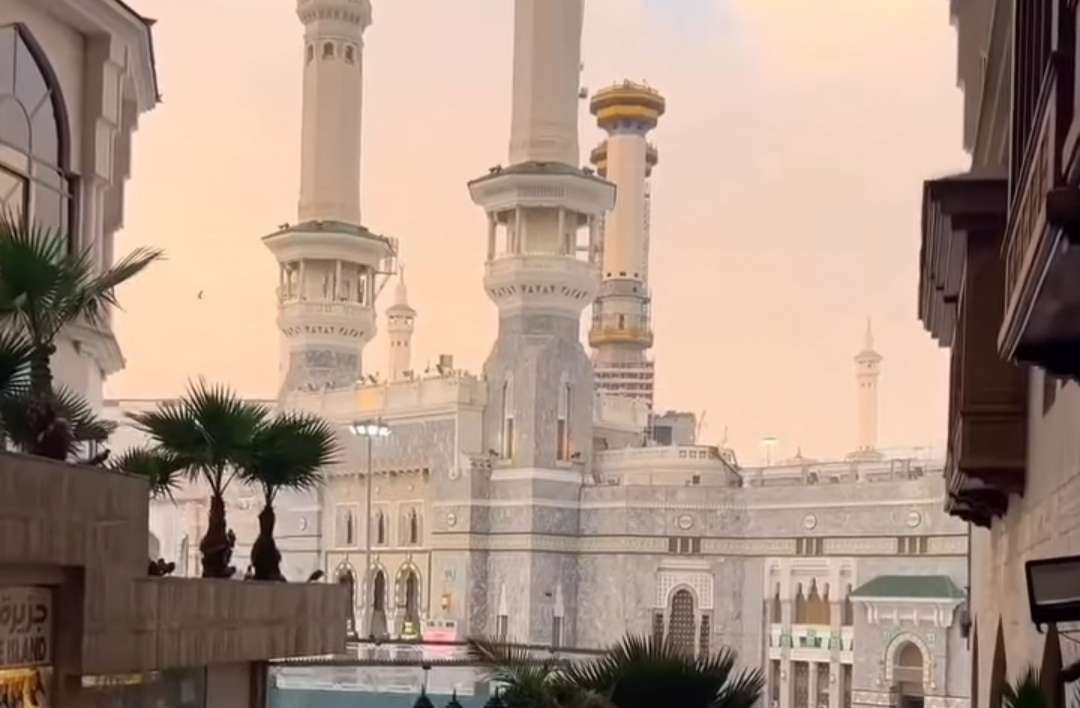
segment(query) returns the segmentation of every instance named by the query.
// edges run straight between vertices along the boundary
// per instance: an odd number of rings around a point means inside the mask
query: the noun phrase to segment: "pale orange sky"
[[[964,168],[968,162],[960,149],[960,94],[955,85],[955,39],[945,0],[586,0],[583,82],[592,89],[621,78],[645,79],[668,98],[668,113],[651,136],[661,153],[654,176],[651,268],[658,407],[707,412],[703,438],[717,442],[725,430],[744,465],[761,461],[760,438],[770,434],[781,441],[774,455],[842,456],[854,446],[853,358],[870,315],[883,361],[880,441],[883,446],[940,444],[944,437],[947,359],[915,320],[921,180]],[[229,382],[246,395],[271,396],[277,391],[279,344],[275,315],[276,264],[259,238],[297,215],[302,31],[291,0],[136,0],[139,11],[158,20],[154,30],[163,103],[141,119],[117,253],[150,243],[165,248],[169,259],[121,290],[117,330],[129,367],[107,381],[107,394],[116,397],[174,396],[191,376]],[[480,287],[485,237],[484,213],[469,201],[465,183],[505,160],[510,120],[511,0],[373,0],[375,21],[366,33],[362,197],[365,226],[400,238],[412,303],[420,313],[414,343],[415,368],[452,352],[458,365],[478,372],[494,337],[497,314]],[[364,351],[368,370],[386,371],[386,344],[382,332]],[[603,137],[592,122],[582,119],[582,153]]]

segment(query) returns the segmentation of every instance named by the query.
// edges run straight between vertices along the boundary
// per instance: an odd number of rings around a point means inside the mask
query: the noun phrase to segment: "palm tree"
[[[105,327],[108,308],[116,305],[115,288],[139,273],[152,262],[162,257],[162,250],[141,247],[100,273],[95,264],[95,254],[89,247],[80,252],[70,251],[66,236],[57,231],[23,223],[9,214],[0,217],[0,318],[14,323],[28,338],[32,347],[30,363],[31,386],[36,397],[46,397],[52,389],[52,375],[49,362],[55,351],[54,339],[64,326],[82,320],[95,327]]]
[[[493,695],[489,705],[499,705],[508,708],[614,708],[612,704],[596,691],[573,685],[562,679],[563,662],[549,656],[542,659],[534,659],[526,648],[497,643],[483,639],[469,639],[469,656],[482,665],[490,667],[488,679],[504,687],[502,691]]]
[[[116,426],[114,422],[99,419],[87,401],[69,389],[56,386],[43,395],[35,394],[31,387],[0,397],[0,417],[7,440],[22,452],[60,460],[70,459],[77,455],[85,443],[105,443]],[[102,455],[82,462],[95,464],[104,459]]]
[[[718,653],[693,657],[673,644],[651,637],[647,638],[630,635],[596,659],[580,664],[570,664],[560,676],[558,681],[570,687],[605,695],[616,708],[651,708],[662,705],[678,706],[682,708],[750,708],[759,698],[765,682],[758,669],[745,669],[735,674],[736,652],[724,646]]]
[[[1050,704],[1042,688],[1039,670],[1032,666],[1028,666],[1024,673],[1012,684],[1006,684],[1002,690],[1002,708],[1045,708]]]
[[[200,543],[204,577],[229,578],[236,571],[229,566],[234,538],[227,528],[224,495],[231,482],[244,466],[248,464],[254,438],[266,422],[270,412],[266,407],[241,400],[233,390],[221,385],[209,385],[201,380],[188,386],[187,394],[177,401],[160,404],[157,410],[130,414],[140,429],[149,435],[160,449],[174,456],[177,464],[193,479],[202,478],[210,488],[211,500],[206,534]]]
[[[260,426],[251,440],[251,448],[241,471],[244,481],[261,486],[264,496],[264,506],[259,515],[259,534],[252,548],[251,556],[255,580],[285,580],[280,571],[281,556],[273,537],[275,521],[274,500],[280,489],[306,490],[317,486],[321,480],[321,469],[336,462],[340,450],[332,427],[318,416],[302,413],[284,413]]]
[[[146,447],[136,447],[128,450],[110,462],[108,466],[111,470],[145,478],[148,482],[152,498],[173,498],[174,492],[178,490],[182,481],[183,468],[179,459],[174,455],[162,449]]]

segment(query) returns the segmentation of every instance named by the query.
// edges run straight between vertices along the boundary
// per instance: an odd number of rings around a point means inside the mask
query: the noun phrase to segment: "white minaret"
[[[646,142],[646,136],[657,124],[666,107],[664,98],[656,91],[644,85],[626,81],[595,93],[590,107],[600,127],[608,133],[608,138],[592,152],[591,158],[600,173],[615,183],[618,195],[614,209],[605,219],[603,230],[602,282],[594,308],[589,340],[595,352],[594,361],[598,389],[614,394],[643,400],[651,409],[653,402],[653,363],[646,354],[653,342],[650,314],[650,294],[648,285],[649,187],[648,179],[657,160],[657,150]]]
[[[855,357],[856,370],[857,430],[857,441],[856,449],[850,457],[862,459],[881,459],[881,454],[877,449],[878,421],[878,381],[880,374],[880,364],[883,357],[875,351],[870,320],[868,318],[863,348]]]
[[[399,268],[399,277],[395,290],[395,299],[393,304],[387,311],[387,329],[389,344],[389,381],[397,381],[405,379],[411,370],[411,341],[415,326],[416,311],[408,304],[407,291],[404,274],[404,266]]]
[[[498,309],[498,334],[483,369],[488,395],[484,410],[482,448],[496,457],[489,480],[491,496],[524,498],[525,509],[511,517],[492,518],[489,531],[571,536],[580,529],[575,511],[555,516],[531,504],[531,490],[543,488],[543,496],[574,508],[592,468],[593,369],[580,337],[581,311],[595,299],[600,279],[599,220],[615,201],[615,186],[579,166],[577,129],[583,0],[515,0],[512,118],[509,163],[468,184],[472,200],[486,211],[488,226],[484,289]],[[521,558],[498,553],[477,562],[471,585],[504,583],[508,602],[486,626],[505,627],[508,636],[524,642],[551,642],[552,620],[558,610],[551,592],[537,593],[536,588],[572,587],[576,580],[561,556],[540,551]]]
[[[375,299],[380,288],[380,276],[392,269],[395,241],[369,231],[360,224],[360,169],[363,33],[372,21],[370,0],[298,0],[297,13],[305,28],[302,60],[304,65],[301,152],[301,183],[297,225],[287,225],[263,239],[280,264],[278,324],[286,344],[282,395],[297,390],[313,390],[353,385],[362,375],[362,349],[376,332]]]

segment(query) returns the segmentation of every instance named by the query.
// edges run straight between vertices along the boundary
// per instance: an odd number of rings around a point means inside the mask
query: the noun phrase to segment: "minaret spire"
[[[862,349],[855,357],[856,389],[856,447],[854,452],[849,455],[852,459],[880,459],[882,454],[877,450],[878,441],[878,382],[880,375],[880,365],[883,358],[874,348],[874,342],[870,318],[868,316]]]
[[[400,266],[395,291],[394,303],[387,311],[387,326],[389,350],[389,381],[395,381],[405,379],[411,375],[411,341],[415,327],[416,311],[409,305],[405,280],[405,268]]]

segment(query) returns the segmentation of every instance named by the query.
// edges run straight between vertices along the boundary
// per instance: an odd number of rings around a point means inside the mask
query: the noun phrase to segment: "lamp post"
[[[363,587],[365,592],[365,596],[370,595],[368,585],[370,581],[371,569],[372,496],[373,457],[372,446],[374,438],[384,438],[390,436],[390,428],[380,420],[366,420],[352,422],[349,427],[351,433],[355,436],[367,438],[366,505],[365,560],[365,571]],[[365,625],[370,635],[372,628],[371,597],[365,597]]]

